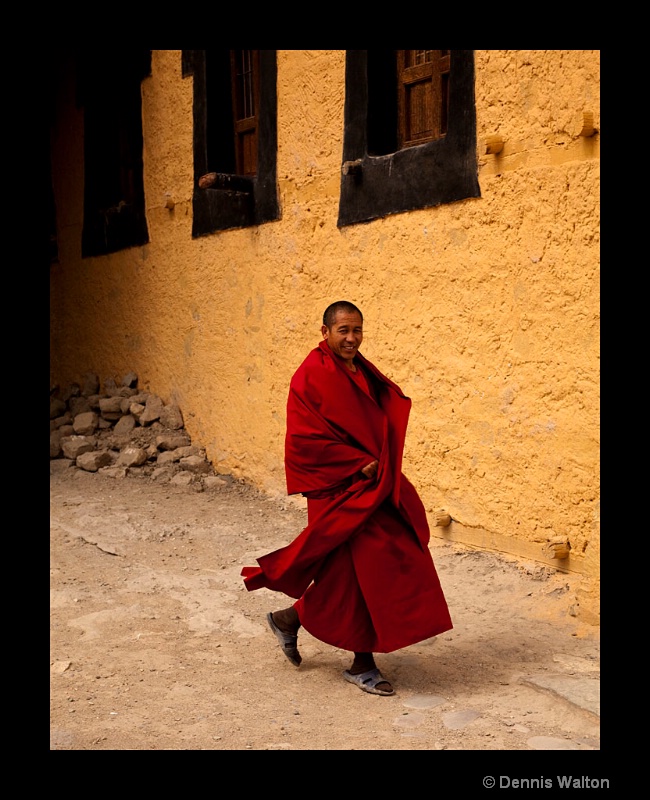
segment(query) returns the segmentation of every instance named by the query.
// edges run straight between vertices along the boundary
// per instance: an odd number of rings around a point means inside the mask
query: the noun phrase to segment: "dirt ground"
[[[247,593],[239,573],[244,565],[254,565],[256,557],[288,543],[306,524],[306,511],[292,499],[272,500],[232,480],[201,492],[137,477],[119,479],[82,471],[56,460],[50,468],[50,750],[600,750],[600,716],[552,690],[552,686],[599,679],[599,630],[575,617],[575,579],[541,565],[520,562],[433,539],[431,548],[454,621],[453,631],[394,653],[377,655],[377,664],[397,689],[393,697],[370,696],[342,679],[341,671],[350,665],[350,654],[320,643],[301,628],[298,642],[304,661],[298,670],[284,658],[264,619],[267,611],[287,606],[290,599],[267,590]]]

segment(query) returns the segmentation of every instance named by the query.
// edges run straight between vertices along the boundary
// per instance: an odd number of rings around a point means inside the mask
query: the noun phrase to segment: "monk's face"
[[[352,362],[363,339],[362,321],[361,317],[357,312],[351,313],[340,311],[336,315],[334,324],[329,328],[323,324],[321,333],[332,351],[346,361],[346,366],[352,369]]]

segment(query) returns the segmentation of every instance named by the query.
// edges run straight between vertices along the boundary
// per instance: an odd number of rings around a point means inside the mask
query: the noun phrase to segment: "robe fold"
[[[287,404],[287,425],[285,441],[285,468],[288,494],[304,493],[308,504],[308,525],[289,545],[257,558],[258,567],[244,567],[241,574],[249,592],[264,587],[293,597],[302,626],[320,641],[354,652],[391,652],[452,629],[449,611],[428,546],[430,535],[425,509],[415,488],[401,471],[403,450],[411,403],[398,386],[357,351],[354,362],[366,378],[367,392],[324,340],[311,351],[292,377]],[[367,480],[361,470],[375,459],[380,463],[375,478]]]

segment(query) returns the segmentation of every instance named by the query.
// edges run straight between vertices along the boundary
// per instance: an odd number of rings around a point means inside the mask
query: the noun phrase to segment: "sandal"
[[[381,674],[378,668],[376,668],[366,672],[358,674],[353,674],[346,670],[342,673],[345,680],[355,684],[363,691],[373,694],[385,696],[389,696],[394,694],[394,688],[389,691],[376,688],[378,684],[384,682],[389,683]]]
[[[275,635],[279,643],[284,654],[291,663],[297,667],[301,664],[302,658],[297,648],[297,634],[288,634],[279,629],[273,620],[272,612],[268,612],[266,616],[269,625],[272,631]]]

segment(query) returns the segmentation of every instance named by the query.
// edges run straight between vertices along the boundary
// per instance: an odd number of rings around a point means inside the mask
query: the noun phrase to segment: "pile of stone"
[[[112,379],[105,380],[102,394],[98,375],[87,373],[80,384],[74,383],[64,388],[55,385],[50,391],[50,468],[75,468],[121,478],[131,475],[147,476],[158,481],[170,482],[200,490],[225,483],[223,479],[217,476],[203,449],[194,445],[185,430],[181,408],[173,403],[165,404],[157,394],[137,390],[138,376],[132,372],[124,376],[120,386]]]

